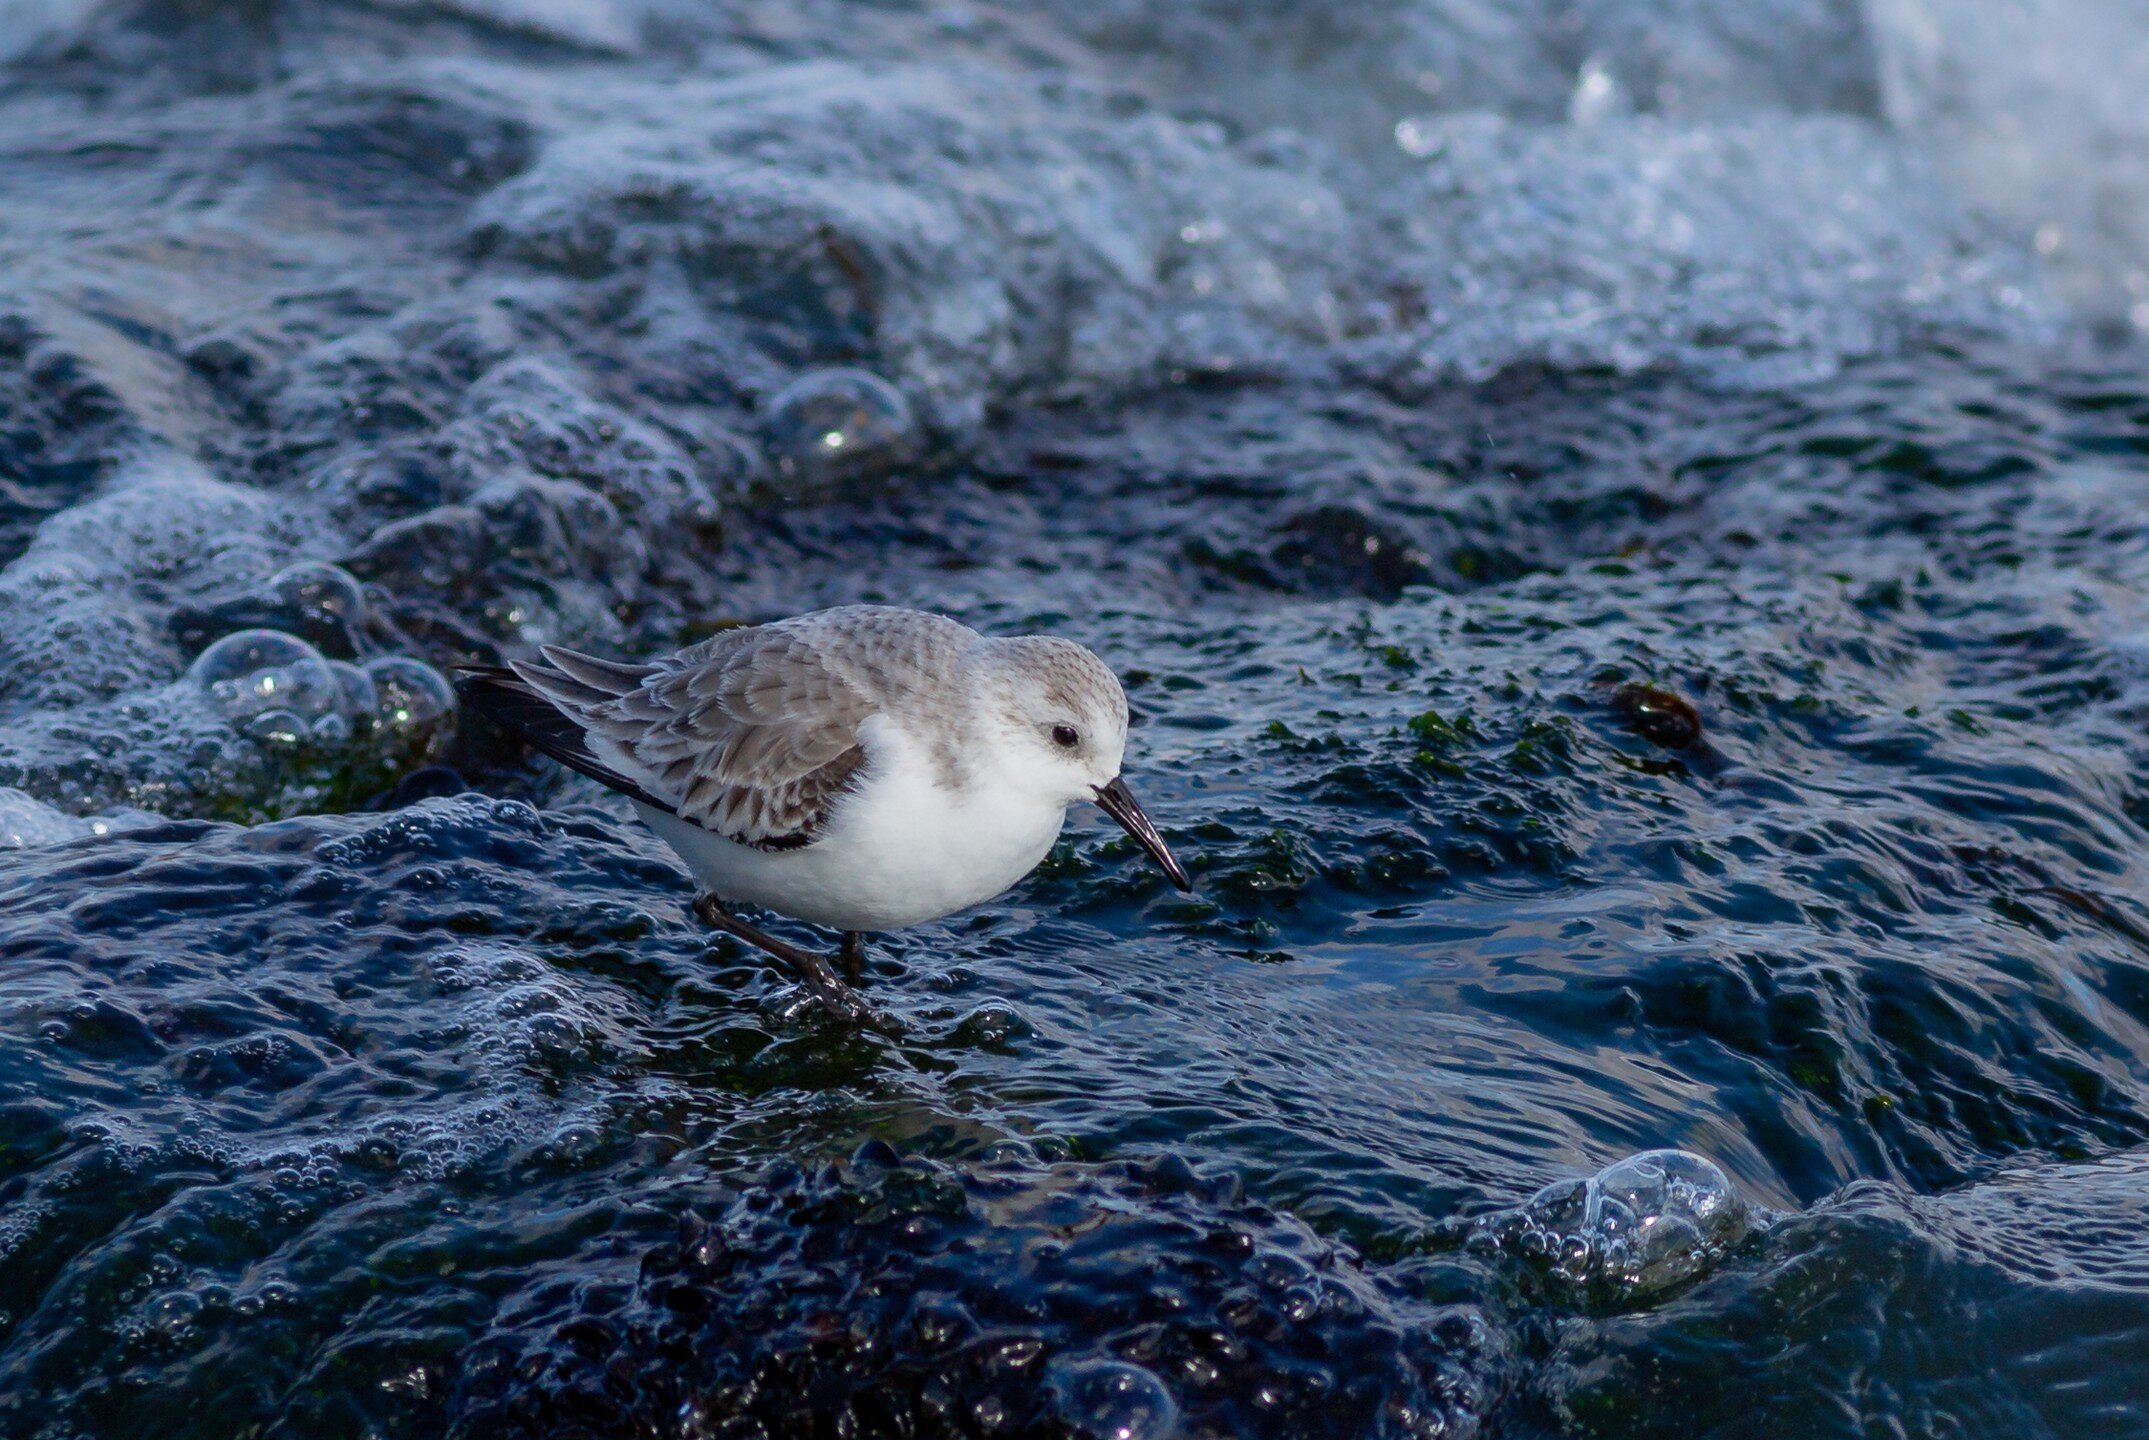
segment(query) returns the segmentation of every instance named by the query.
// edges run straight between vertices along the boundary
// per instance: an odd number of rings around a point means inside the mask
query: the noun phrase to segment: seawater
[[[0,7],[0,1430],[11,1436],[1522,1436],[2149,1435],[2149,886],[2139,867],[2149,813],[2149,389],[2141,17],[2055,0],[1999,16],[1969,4],[1148,6],[277,1]],[[1128,681],[1131,777],[1200,887],[1184,897],[1094,815],[1003,900],[875,943],[867,990],[894,1033],[831,1029],[763,961],[691,922],[688,881],[621,803],[456,713],[446,671],[556,641],[639,655],[736,623],[851,600],[930,606],[1000,634],[1043,629],[1092,643]]]

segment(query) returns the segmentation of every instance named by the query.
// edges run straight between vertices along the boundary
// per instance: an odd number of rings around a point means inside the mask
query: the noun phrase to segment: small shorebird
[[[1049,637],[988,638],[944,616],[890,607],[846,606],[732,630],[660,660],[622,664],[547,645],[540,661],[466,668],[457,688],[467,703],[556,760],[625,794],[704,887],[694,909],[703,920],[784,960],[827,1009],[856,1022],[869,1013],[824,957],[772,937],[728,912],[727,902],[743,902],[845,932],[839,958],[853,981],[863,969],[863,933],[919,924],[985,901],[1014,885],[1046,856],[1073,804],[1093,802],[1124,827],[1181,891],[1191,882],[1119,775],[1129,712],[1117,677],[1085,647]]]

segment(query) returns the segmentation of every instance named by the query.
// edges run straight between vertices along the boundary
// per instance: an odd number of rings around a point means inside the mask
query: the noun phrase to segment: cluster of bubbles
[[[259,594],[186,618],[213,625],[220,619],[275,619],[282,628],[252,625],[227,633],[206,646],[189,666],[185,680],[232,729],[272,752],[358,755],[398,769],[437,761],[453,737],[457,705],[452,686],[438,670],[420,660],[396,654],[361,660],[368,611],[363,590],[351,575],[330,563],[304,562],[278,573]],[[352,657],[344,660],[323,653],[324,645]]]
[[[1644,1302],[1701,1276],[1748,1233],[1755,1220],[1745,1201],[1715,1163],[1689,1152],[1668,1148],[1629,1156],[1595,1175],[1548,1185],[1517,1209],[1479,1218],[1466,1238],[1467,1248],[1518,1258],[1535,1267],[1553,1287],[1592,1304],[1620,1306]]]

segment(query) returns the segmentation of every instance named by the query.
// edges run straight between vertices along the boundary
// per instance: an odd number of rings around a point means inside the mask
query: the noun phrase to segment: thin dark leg
[[[865,955],[864,935],[860,932],[845,932],[841,941],[840,957],[846,977],[853,984],[859,983],[863,978]]]
[[[871,1023],[877,1018],[847,986],[822,955],[787,943],[731,915],[716,896],[704,894],[696,899],[693,911],[703,922],[760,949],[785,963],[825,1009],[840,1019],[853,1023]]]

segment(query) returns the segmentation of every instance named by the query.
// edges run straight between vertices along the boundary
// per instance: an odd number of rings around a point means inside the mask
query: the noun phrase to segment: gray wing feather
[[[856,607],[764,626],[735,629],[652,665],[622,664],[545,646],[545,665],[517,663],[515,673],[583,726],[591,754],[674,808],[681,817],[741,843],[779,849],[811,843],[832,804],[866,762],[858,730],[876,712],[946,680],[976,634],[948,620],[920,631],[919,617]]]
[[[650,664],[635,664],[615,662],[588,656],[557,646],[545,646],[540,652],[551,666],[578,682],[608,697],[618,697],[636,688],[660,667]]]

